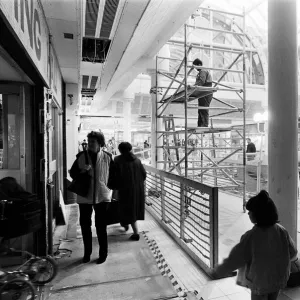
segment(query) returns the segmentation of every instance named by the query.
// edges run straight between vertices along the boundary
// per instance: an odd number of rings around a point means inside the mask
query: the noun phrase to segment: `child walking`
[[[276,300],[281,289],[285,288],[290,274],[290,265],[292,261],[297,259],[297,250],[293,241],[284,227],[279,224],[277,208],[273,201],[269,196],[268,192],[262,190],[259,194],[249,199],[246,205],[251,222],[255,224],[253,228],[245,233],[241,238],[240,242],[231,250],[229,257],[224,260],[223,263],[216,267],[211,276],[216,279],[222,277],[238,268],[237,284],[251,289],[251,300]]]

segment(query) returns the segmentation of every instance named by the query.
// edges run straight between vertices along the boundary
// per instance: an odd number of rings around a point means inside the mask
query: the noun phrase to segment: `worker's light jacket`
[[[224,275],[234,270],[238,269],[237,284],[251,289],[254,294],[262,295],[278,291],[286,286],[290,273],[290,261],[295,259],[297,254],[297,250],[293,241],[284,227],[278,224],[266,228],[255,226],[241,237],[241,240],[231,251],[228,258],[220,265],[216,269],[217,274]]]
[[[110,165],[112,163],[112,158],[110,154],[102,150],[100,150],[97,155],[97,158],[95,168],[93,165],[91,159],[89,155],[88,156],[89,163],[92,167],[88,172],[91,178],[89,191],[87,197],[82,197],[77,194],[77,203],[81,204],[84,203],[91,204],[95,204],[103,202],[111,202],[112,192],[107,186],[109,177],[109,173]],[[85,163],[85,156],[83,152],[80,152],[77,156],[77,158],[72,167],[70,171],[70,176],[74,179],[81,170],[84,169]]]

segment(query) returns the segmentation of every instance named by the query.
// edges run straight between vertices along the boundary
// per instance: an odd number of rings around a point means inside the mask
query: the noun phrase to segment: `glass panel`
[[[19,102],[19,97],[16,95],[8,95],[0,94],[0,169],[20,169],[20,141]]]
[[[3,133],[4,135],[3,120],[3,97],[1,93],[0,95],[0,169],[3,169],[4,166],[3,165],[4,145],[4,141]]]
[[[57,109],[53,107],[52,108],[52,126],[53,126],[51,131],[52,139],[52,157],[50,157],[51,161],[55,160],[57,156],[56,140],[58,132],[57,133],[58,128],[57,123],[57,118],[56,113],[57,115]]]

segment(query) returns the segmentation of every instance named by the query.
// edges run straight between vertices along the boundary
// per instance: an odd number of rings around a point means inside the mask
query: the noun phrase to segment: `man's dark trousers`
[[[209,110],[200,110],[199,108],[198,113],[198,127],[208,127],[209,125]],[[201,98],[198,98],[198,106],[209,107],[213,97],[213,94],[211,94]],[[212,87],[212,83],[207,83],[203,86],[207,86]]]
[[[90,204],[79,204],[80,216],[80,223],[82,234],[84,246],[84,256],[90,256],[92,252],[92,229],[91,231],[92,220],[91,220],[93,208],[95,212],[95,223],[96,231],[98,239],[99,247],[99,256],[107,256],[108,249],[107,234],[107,211],[109,206],[109,202],[99,203],[94,205]]]

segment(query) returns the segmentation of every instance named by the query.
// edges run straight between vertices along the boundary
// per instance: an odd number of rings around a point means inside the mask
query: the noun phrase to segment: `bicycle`
[[[14,272],[8,272],[0,271],[0,300],[34,300],[36,295],[36,289],[30,281],[29,276],[21,272],[17,274]]]
[[[7,248],[6,254],[21,253],[29,257],[25,262],[16,269],[11,271],[0,271],[0,300],[33,300],[36,295],[36,290],[33,284],[42,285],[48,283],[53,280],[57,273],[58,268],[54,259],[49,256],[41,257],[33,254],[27,251],[19,250],[12,248]],[[4,213],[5,211],[5,206],[12,203],[6,200],[0,200],[0,204],[2,207],[0,214],[0,221],[7,220]],[[1,242],[2,243],[9,237],[5,237]]]

